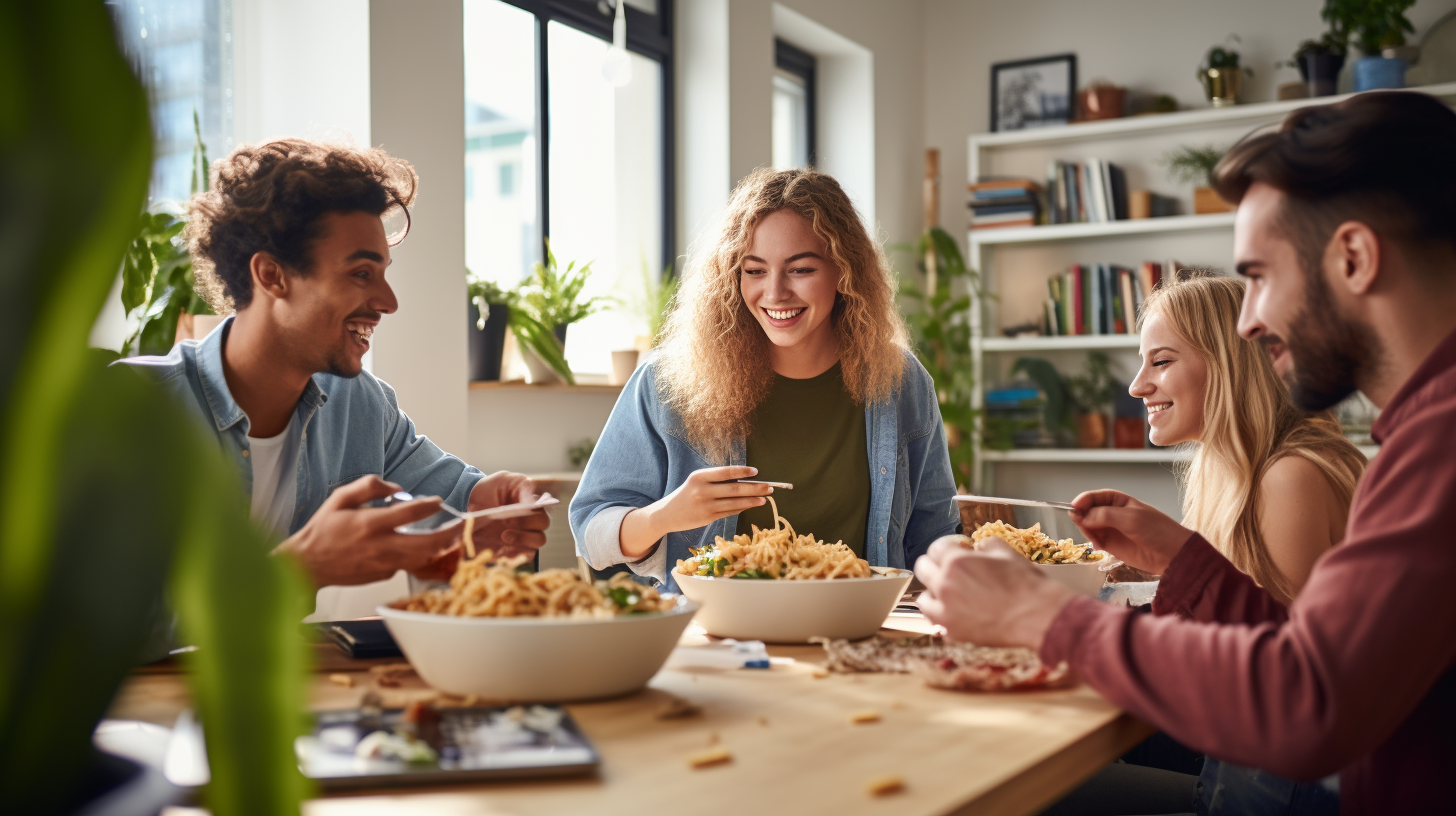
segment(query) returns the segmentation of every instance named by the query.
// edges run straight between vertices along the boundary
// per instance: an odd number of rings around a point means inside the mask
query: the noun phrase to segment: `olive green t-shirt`
[[[756,478],[793,484],[793,490],[776,489],[773,494],[780,513],[800,533],[831,543],[841,540],[863,558],[871,487],[868,462],[864,405],[857,404],[844,387],[841,368],[838,362],[826,372],[810,379],[793,379],[776,375],[770,393],[755,412],[752,430],[747,440],[747,464],[759,470]],[[772,509],[766,504],[739,514],[737,534],[749,534],[751,524],[765,529],[773,525]]]

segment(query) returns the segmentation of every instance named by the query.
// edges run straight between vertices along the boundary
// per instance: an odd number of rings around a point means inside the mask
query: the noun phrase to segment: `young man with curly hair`
[[[443,502],[458,509],[480,509],[524,500],[534,492],[529,478],[506,471],[486,476],[417,433],[389,386],[362,369],[378,322],[400,306],[385,276],[391,260],[384,216],[406,225],[419,181],[411,165],[380,150],[289,140],[243,146],[214,165],[212,190],[191,199],[186,232],[200,290],[218,313],[232,315],[202,341],[181,343],[167,356],[125,360],[195,409],[236,463],[250,492],[253,518],[285,540],[277,548],[296,556],[321,588],[388,582],[368,592],[321,591],[317,618],[355,617],[409,590],[399,569],[423,578],[449,575],[459,557],[458,527],[430,535],[403,535],[395,527],[433,515]],[[476,525],[476,547],[519,550],[540,548],[548,521],[540,512],[511,521]],[[368,505],[401,490],[428,497],[381,508]]]

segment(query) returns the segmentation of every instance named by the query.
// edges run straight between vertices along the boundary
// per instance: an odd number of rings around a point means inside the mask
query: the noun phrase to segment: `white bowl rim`
[[[805,585],[809,586],[828,585],[837,585],[877,581],[885,579],[899,579],[914,575],[912,570],[888,567],[870,567],[876,575],[860,578],[804,579],[789,580],[775,579],[738,579],[730,577],[691,575],[673,572],[674,579],[680,581],[684,578],[700,581],[714,581],[731,582],[736,584],[783,585]]]
[[[666,612],[654,612],[622,615],[609,618],[574,618],[566,616],[543,617],[539,616],[504,617],[486,616],[466,616],[402,610],[385,605],[378,606],[376,610],[381,617],[420,622],[438,623],[450,625],[521,626],[606,625],[640,622],[674,616],[695,614],[700,608],[700,604],[679,593],[663,593],[678,598],[676,607]]]

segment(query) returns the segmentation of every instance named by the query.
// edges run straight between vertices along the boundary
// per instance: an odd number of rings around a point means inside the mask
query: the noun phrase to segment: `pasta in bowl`
[[[636,584],[623,574],[606,581],[589,582],[570,570],[516,571],[524,558],[496,562],[489,550],[462,562],[448,587],[430,590],[377,609],[402,651],[424,681],[439,690],[509,702],[562,702],[618,696],[640,690],[663,665],[699,606],[688,599]]]
[[[730,541],[718,536],[713,545],[694,552],[693,557],[679,561],[673,575],[684,596],[703,605],[697,621],[709,635],[778,643],[805,643],[815,637],[857,640],[874,635],[911,581],[911,571],[872,567],[844,544],[819,542],[811,535],[799,535],[775,510],[775,526],[766,530],[754,527],[750,535],[737,535]]]

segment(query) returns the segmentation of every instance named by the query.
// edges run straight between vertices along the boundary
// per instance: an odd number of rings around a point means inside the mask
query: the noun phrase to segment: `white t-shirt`
[[[276,436],[267,438],[248,437],[253,476],[250,516],[261,525],[282,537],[288,535],[290,522],[295,509],[298,477],[297,464],[300,442],[299,423],[296,412],[284,431]]]
[[[254,479],[251,506],[252,518],[281,537],[288,535],[290,522],[296,506],[299,450],[302,439],[296,413],[284,432],[272,438],[248,438]],[[375,615],[375,608],[413,593],[416,589],[410,575],[401,569],[392,578],[357,586],[326,586],[317,591],[315,612],[305,618],[306,622],[344,620]]]

